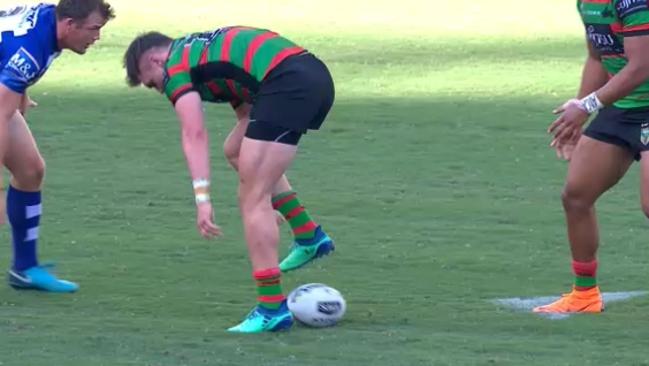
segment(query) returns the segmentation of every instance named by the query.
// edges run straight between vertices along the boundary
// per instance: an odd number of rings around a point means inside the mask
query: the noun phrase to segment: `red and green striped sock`
[[[575,290],[580,291],[585,291],[593,288],[597,286],[596,279],[596,273],[598,264],[596,259],[590,262],[578,262],[573,260],[572,265],[573,271],[575,275]]]
[[[266,309],[277,310],[285,299],[282,291],[281,282],[281,273],[279,268],[275,267],[269,269],[254,271],[253,276],[256,282],[258,295],[258,305]]]
[[[281,213],[289,223],[296,239],[311,239],[315,237],[315,233],[318,226],[313,220],[297,198],[297,193],[293,191],[289,191],[275,195],[272,199],[273,208]]]

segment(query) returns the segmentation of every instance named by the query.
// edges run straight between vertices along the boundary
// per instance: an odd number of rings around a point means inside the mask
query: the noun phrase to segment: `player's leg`
[[[533,309],[537,312],[599,312],[604,308],[596,281],[597,260],[596,256],[599,242],[599,235],[594,204],[599,197],[618,182],[624,175],[633,161],[633,154],[627,149],[608,142],[599,141],[588,136],[582,136],[577,145],[569,165],[566,181],[562,195],[562,200],[565,214],[572,257],[572,265],[575,276],[575,284],[570,294],[551,304]]]
[[[280,180],[276,185],[272,200],[273,208],[282,214],[285,220],[289,222],[294,236],[294,242],[289,253],[280,263],[280,268],[282,272],[286,272],[297,269],[316,259],[329,254],[335,250],[335,246],[333,241],[319,225],[313,219],[297,197],[297,193],[292,189],[288,181],[284,180]]]
[[[332,251],[334,247],[332,240],[313,219],[297,197],[297,193],[293,189],[284,173],[274,186],[271,198],[274,209],[280,214],[276,217],[278,224],[285,220],[291,227],[295,240],[293,249],[289,255],[280,265],[281,270],[285,272],[298,268],[317,257]],[[241,143],[249,124],[248,119],[240,119],[224,141],[224,153],[229,163],[234,169],[238,171],[238,162]]]
[[[645,215],[649,218],[649,123],[645,123],[640,126],[639,130],[640,138],[638,139],[639,143],[637,150],[639,150],[641,159],[640,158],[641,196],[641,206]]]
[[[239,202],[250,260],[253,268],[253,276],[257,282],[258,294],[258,304],[249,317],[240,324],[228,330],[234,332],[252,333],[285,329],[292,325],[292,317],[286,306],[286,302],[281,287],[281,273],[278,266],[278,257],[279,229],[274,220],[275,213],[271,204],[271,197],[274,186],[294,159],[300,134],[280,127],[266,126],[264,134],[264,140],[246,137],[243,139],[238,162],[240,182],[239,187]],[[279,142],[283,136],[293,135],[290,141]],[[277,136],[275,141],[267,139],[273,136]],[[281,129],[285,132],[272,132]]]
[[[72,292],[78,289],[77,285],[68,281],[60,280],[47,271],[45,267],[39,266],[37,258],[37,244],[41,211],[41,191],[45,170],[45,165],[31,133],[22,115],[16,113],[9,123],[9,142],[4,164],[11,173],[11,178],[7,194],[7,213],[11,229],[14,254],[12,267],[9,272],[9,282],[12,287],[19,289],[34,289],[55,292]]]
[[[644,213],[649,219],[649,151],[645,151],[641,153],[640,167],[641,189],[641,206]]]
[[[239,153],[242,141],[249,123],[249,119],[242,119],[238,121],[225,140],[223,148],[225,157],[231,166],[238,172],[238,163]],[[286,176],[283,174],[274,189],[274,193],[278,191],[282,193],[286,191],[285,187],[291,187]],[[285,221],[281,213],[277,212],[276,221],[279,226]]]
[[[296,129],[303,131],[319,129],[325,120],[334,102],[335,94],[333,80],[325,64],[313,55],[307,54],[289,59],[279,66],[276,74],[270,73],[271,79],[275,78],[278,82],[270,87],[271,92],[298,91],[291,99],[301,101],[285,107],[283,113],[291,116],[285,121],[303,121]],[[315,259],[333,252],[335,248],[333,241],[312,218],[300,202],[288,183],[281,181],[276,185],[273,200],[273,207],[281,212],[285,218],[290,224],[295,236],[295,241],[288,255],[280,262],[280,269],[285,272],[299,268]],[[272,116],[274,112],[272,103],[264,104],[260,98],[261,104],[255,106],[255,110],[266,111]],[[283,84],[279,82],[283,79],[287,80]],[[282,120],[277,118],[272,120]]]
[[[6,188],[4,184],[4,167],[0,159],[0,225],[4,225],[5,224],[6,212],[6,201],[5,194]]]

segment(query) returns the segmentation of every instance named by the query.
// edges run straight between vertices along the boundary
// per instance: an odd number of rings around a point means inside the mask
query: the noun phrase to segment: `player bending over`
[[[244,321],[228,331],[250,333],[286,329],[292,325],[292,317],[287,308],[280,281],[281,273],[297,268],[318,257],[330,253],[334,248],[333,242],[312,219],[300,203],[284,175],[295,156],[300,138],[309,130],[319,129],[334,102],[334,85],[327,67],[311,53],[271,31],[247,27],[234,26],[175,39],[156,32],[140,35],[130,45],[124,56],[128,82],[131,86],[143,85],[165,94],[174,106],[181,125],[182,145],[193,184],[197,211],[197,228],[205,238],[220,235],[221,229],[215,225],[210,197],[210,171],[208,137],[202,110],[202,102],[229,102],[233,108],[238,122],[225,141],[224,150],[226,156],[239,175],[239,202],[249,254],[258,291],[258,304]],[[274,208],[282,213],[293,229],[295,244],[288,256],[278,265],[279,230],[276,223]]]

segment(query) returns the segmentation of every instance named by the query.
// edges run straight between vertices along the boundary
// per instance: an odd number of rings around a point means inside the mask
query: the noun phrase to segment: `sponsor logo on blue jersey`
[[[60,52],[57,48],[55,6],[48,4],[40,4],[32,6],[15,6],[8,9],[0,10],[0,82],[15,92],[23,94],[27,87],[37,82]]]
[[[23,80],[28,83],[33,81],[38,75],[40,71],[40,67],[35,59],[28,51],[21,47],[9,60],[7,63],[6,68],[11,71]]]

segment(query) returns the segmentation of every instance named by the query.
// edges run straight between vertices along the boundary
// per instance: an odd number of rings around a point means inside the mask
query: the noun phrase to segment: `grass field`
[[[40,244],[41,259],[58,261],[60,274],[80,283],[82,291],[70,297],[18,292],[0,285],[0,366],[189,365],[371,365],[375,366],[454,365],[649,365],[646,343],[649,297],[612,304],[604,314],[554,321],[497,307],[490,299],[556,295],[569,289],[572,279],[559,197],[566,165],[555,158],[544,130],[552,120],[551,109],[574,94],[585,52],[574,1],[550,0],[529,4],[523,1],[369,1],[279,0],[275,2],[252,0],[234,5],[185,0],[183,8],[171,1],[115,0],[119,18],[105,28],[102,41],[85,56],[63,55],[31,93],[41,105],[28,116],[48,166]],[[195,230],[191,191],[180,148],[177,123],[168,102],[151,92],[127,89],[120,63],[123,50],[136,33],[151,29],[167,30],[173,35],[231,24],[270,26],[315,52],[330,66],[337,83],[337,103],[322,131],[306,137],[290,176],[305,205],[338,242],[336,255],[284,277],[286,291],[306,282],[323,282],[339,289],[348,300],[348,314],[341,325],[320,331],[299,326],[287,333],[246,336],[229,335],[223,330],[241,319],[255,300],[236,202],[236,175],[227,168],[219,146],[234,122],[228,107],[208,106],[213,152],[215,210],[226,237],[213,243],[201,240]],[[602,240],[599,281],[604,291],[647,290],[648,255],[646,220],[639,209],[637,166],[599,205]],[[0,262],[11,261],[6,228],[0,237],[6,244]],[[284,254],[290,239],[288,227],[282,228]]]

